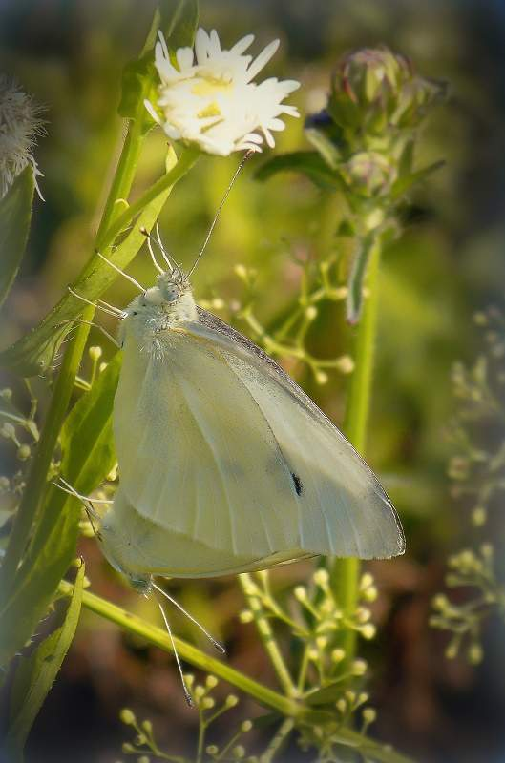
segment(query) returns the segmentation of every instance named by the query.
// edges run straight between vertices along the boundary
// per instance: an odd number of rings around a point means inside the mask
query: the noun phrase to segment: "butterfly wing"
[[[338,430],[281,369],[257,347],[214,316],[200,310],[200,319],[171,332],[158,356],[139,352],[138,346],[126,343],[124,363],[116,400],[116,435],[122,490],[137,513],[162,528],[240,557],[258,559],[293,558],[309,553],[385,558],[404,551],[404,538],[394,510],[376,478]]]
[[[387,558],[405,552],[405,539],[399,519],[384,490],[368,466],[342,434],[289,376],[258,347],[218,318],[199,308],[199,320],[184,327],[196,340],[219,348],[223,358],[259,406],[298,484],[297,512],[284,521],[297,523],[300,534],[296,542],[303,548],[319,553],[366,558]]]
[[[164,529],[243,559],[258,560],[292,550],[295,557],[307,553],[298,547],[298,524],[285,520],[297,515],[299,498],[284,456],[258,404],[212,343],[196,340],[186,332],[169,331],[160,341],[157,353],[141,351],[132,336],[126,338],[122,368],[115,402],[115,430],[121,489],[126,500],[144,518]]]

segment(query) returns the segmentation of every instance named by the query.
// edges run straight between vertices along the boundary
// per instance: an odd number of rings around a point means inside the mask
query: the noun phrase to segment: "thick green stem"
[[[40,439],[37,444],[26,486],[20,505],[16,513],[4,561],[1,570],[1,590],[7,595],[28,541],[35,517],[43,501],[47,484],[47,478],[60,429],[74,389],[74,381],[88,337],[90,326],[86,323],[80,323],[73,338],[69,343],[65,354],[60,373],[55,384],[51,403]],[[83,314],[84,319],[91,320],[94,311],[92,307],[87,307]]]
[[[128,196],[132,186],[143,141],[141,133],[139,120],[133,120],[130,124],[121,152],[115,174],[108,195],[95,239],[96,248],[100,249],[103,243],[103,238],[111,223],[119,215],[118,200],[124,199]]]
[[[381,241],[377,238],[370,250],[367,283],[368,295],[361,320],[358,326],[355,344],[355,367],[350,379],[344,429],[346,436],[360,454],[364,455],[366,448],[371,385],[374,357],[374,349],[376,333],[378,300],[378,285],[381,251]],[[356,558],[336,559],[332,564],[330,571],[332,583],[339,604],[346,615],[352,617],[358,602],[360,563]],[[348,628],[340,634],[339,645],[347,654],[342,663],[342,672],[346,672],[355,655],[357,633],[354,629]]]
[[[109,228],[102,237],[102,248],[111,245],[119,234],[132,222],[148,204],[173,186],[195,163],[200,155],[200,151],[193,149],[186,149],[181,154],[175,166],[166,174],[160,178],[144,193],[120,215],[116,217]]]
[[[74,338],[69,344],[54,391],[46,422],[36,449],[27,483],[20,506],[16,514],[5,558],[1,568],[1,590],[7,594],[27,544],[34,519],[43,499],[48,474],[58,436],[74,387],[74,380],[77,373],[90,329],[89,324],[80,323]],[[114,180],[110,189],[99,229],[103,229],[105,221],[113,220],[116,215],[114,211],[117,198],[128,195],[133,181],[134,170],[140,149],[142,138],[135,123],[130,123],[130,130],[125,140]],[[83,319],[91,321],[95,311],[91,306],[83,312]]]

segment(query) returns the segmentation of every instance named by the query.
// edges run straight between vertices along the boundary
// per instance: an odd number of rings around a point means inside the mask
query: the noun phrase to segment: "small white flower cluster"
[[[229,50],[222,50],[217,31],[206,32],[199,28],[195,41],[195,50],[181,47],[176,54],[178,69],[172,64],[165,40],[160,32],[156,50],[156,66],[161,81],[158,92],[158,110],[147,100],[145,106],[170,138],[196,143],[202,151],[213,154],[226,155],[236,151],[249,150],[262,151],[263,137],[270,148],[275,145],[272,132],[284,130],[284,123],[280,115],[300,116],[296,107],[282,104],[285,97],[300,87],[295,80],[280,81],[276,78],[269,78],[258,84],[252,81],[265,66],[278,49],[280,42],[276,40],[269,44],[253,62],[253,56],[244,54],[254,40],[254,35],[250,34],[244,37]]]
[[[16,83],[4,74],[0,74],[0,198],[6,195],[16,176],[20,174],[30,163],[33,167],[34,177],[41,174],[33,157],[32,153],[36,143],[36,136],[45,132],[44,127],[44,120],[40,119],[40,114],[43,109],[35,104],[30,96],[20,90]]]

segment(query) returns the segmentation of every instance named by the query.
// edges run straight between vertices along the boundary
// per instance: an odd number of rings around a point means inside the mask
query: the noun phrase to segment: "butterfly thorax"
[[[120,325],[119,332],[119,339],[121,346],[127,334],[132,333],[135,338],[142,346],[158,339],[160,334],[185,322],[198,320],[197,308],[188,278],[180,271],[171,272],[160,275],[156,284],[131,302],[126,309],[126,316]]]

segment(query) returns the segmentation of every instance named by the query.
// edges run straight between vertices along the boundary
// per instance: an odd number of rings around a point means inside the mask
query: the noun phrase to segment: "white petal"
[[[219,54],[221,51],[221,46],[219,36],[216,30],[212,30],[210,33],[209,57]]]
[[[148,99],[144,99],[144,105],[146,109],[155,121],[159,124],[161,124],[161,122],[159,116],[151,103]]]
[[[252,143],[257,144],[262,144],[263,142],[263,136],[259,134],[255,133],[249,133],[244,136],[244,139]]]
[[[177,59],[179,66],[180,71],[184,72],[192,68],[194,60],[194,56],[193,49],[188,47],[177,49]]]
[[[169,53],[165,38],[164,37],[163,32],[159,31],[158,32],[159,43],[162,49],[164,56],[168,59],[170,58]]]
[[[268,129],[264,128],[263,129],[263,130],[267,144],[270,148],[274,148],[275,146],[275,141]]]
[[[254,34],[248,34],[240,40],[231,48],[230,52],[235,54],[240,55],[246,51],[250,46],[254,40],[255,36]]]
[[[266,126],[267,126],[269,130],[276,131],[282,131],[285,129],[285,125],[283,121],[281,119],[277,118],[272,118],[274,119],[269,120]]]
[[[247,73],[247,81],[250,82],[266,65],[279,48],[280,40],[278,39],[271,42],[257,57],[250,67]]]
[[[210,39],[208,34],[204,29],[200,28],[196,33],[195,42],[195,48],[198,64],[203,64],[207,61],[210,47]]]

